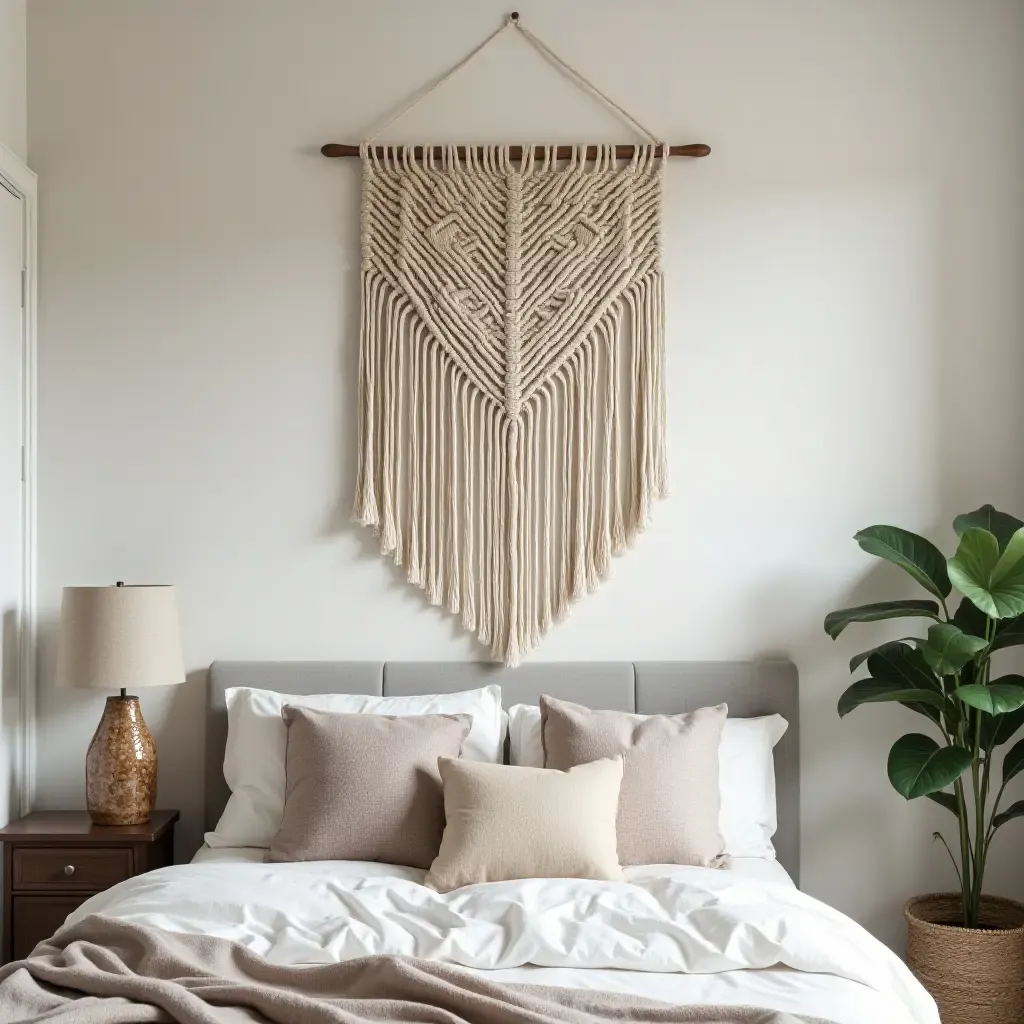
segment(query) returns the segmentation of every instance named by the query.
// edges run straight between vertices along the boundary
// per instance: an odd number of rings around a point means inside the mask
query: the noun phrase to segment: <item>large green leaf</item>
[[[923,703],[916,700],[900,700],[899,703],[903,706],[930,719],[933,723],[941,729],[942,727],[942,712],[936,707],[928,703]],[[948,702],[945,707],[946,711],[955,706],[952,702]]]
[[[959,817],[959,805],[955,794],[943,791],[938,791],[926,794],[927,798],[939,804]]]
[[[975,682],[977,662],[968,662],[962,669],[959,675],[959,681],[960,685],[966,685]]]
[[[1024,707],[1024,685],[1006,680],[1022,678],[1009,676],[985,685],[976,683],[962,686],[956,689],[953,695],[965,704],[991,715],[1002,715]]]
[[[997,617],[989,608],[995,605],[987,589],[1000,556],[998,541],[994,535],[983,529],[973,527],[966,530],[961,537],[956,554],[948,560],[947,566],[951,582],[986,615]]]
[[[954,517],[953,526],[959,538],[969,529],[978,528],[986,530],[997,538],[999,549],[1003,550],[1014,533],[1024,527],[1023,522],[1008,514],[998,511],[989,503],[970,513]]]
[[[939,676],[953,675],[959,671],[988,645],[985,640],[963,632],[956,626],[950,623],[937,623],[929,627],[927,640],[920,648],[921,655],[930,668]]]
[[[969,711],[955,700],[948,700],[946,707],[946,722],[947,726],[951,731],[956,729],[958,725],[965,717],[969,716]],[[952,681],[950,681],[950,686],[952,689]]]
[[[995,635],[991,645],[992,651],[1013,646],[1024,645],[1024,615],[1019,615],[1009,619],[997,620]]]
[[[1004,619],[1024,614],[1024,528],[1012,534],[1001,554],[996,536],[986,530],[973,527],[963,532],[957,552],[948,562],[949,577],[959,590],[987,615],[993,618]]]
[[[992,650],[1024,645],[1024,614],[1003,620],[991,619],[967,598],[962,598],[952,618],[952,622],[964,632],[974,636],[984,638],[988,629],[992,628],[990,624],[994,625],[993,638],[991,645]]]
[[[866,622],[905,617],[926,617],[938,620],[938,605],[932,600],[900,600],[868,604],[830,612],[824,619],[824,629],[833,639],[837,638],[846,626],[855,622]]]
[[[998,618],[1009,618],[1024,614],[1024,526],[1011,536],[1002,550],[993,575],[994,594],[1007,605],[1015,604],[1015,610],[1005,612]]]
[[[1004,784],[1021,772],[1024,768],[1024,740],[1021,740],[1011,748],[1004,758],[1003,765],[1003,778]]]
[[[942,683],[935,676],[924,661],[921,652],[898,642],[883,645],[868,654],[867,667],[873,679],[904,687],[927,691],[942,696]],[[911,699],[900,699],[899,703],[916,712],[924,715],[941,728],[942,720],[939,707],[934,704]],[[958,705],[950,701],[945,701],[942,710],[955,724],[958,714]],[[920,697],[915,693],[914,698]]]
[[[841,718],[862,704],[878,702],[909,702],[915,704],[926,704],[941,710],[947,701],[940,693],[930,690],[923,690],[887,681],[870,678],[861,680],[850,685],[839,699],[837,710]]]
[[[1024,800],[1018,800],[1008,808],[995,816],[992,820],[992,826],[993,830],[1000,828],[1001,826],[1012,819],[1024,816]]]
[[[987,625],[990,620],[975,604],[965,597],[960,600],[958,606],[952,617],[952,622],[965,633],[978,637],[985,638]]]
[[[916,637],[905,637],[898,640],[888,642],[860,653],[852,657],[849,664],[850,672],[853,673],[862,664],[867,660],[874,655],[886,652],[889,648],[906,648],[907,643],[917,643],[921,640]]]
[[[981,739],[982,745],[987,751],[1010,740],[1024,724],[1024,707],[1015,711],[999,716],[993,716],[983,715],[981,722]]]
[[[855,535],[855,539],[864,551],[899,565],[922,586],[937,597],[944,598],[950,593],[951,587],[945,559],[937,547],[925,538],[896,527],[881,525],[875,525],[860,531]]]
[[[875,678],[901,682],[917,688],[935,690],[941,692],[941,685],[929,668],[920,651],[898,643],[882,645],[868,656],[867,667],[871,676]]]
[[[944,789],[956,781],[972,763],[972,754],[963,747],[955,746],[940,747],[932,737],[920,734],[908,734],[896,741],[890,752],[887,766],[889,779],[894,788],[906,799],[914,799]]]

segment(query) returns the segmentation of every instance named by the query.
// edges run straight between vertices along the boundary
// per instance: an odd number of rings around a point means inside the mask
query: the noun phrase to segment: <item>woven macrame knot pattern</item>
[[[506,147],[469,148],[466,163],[448,146],[439,160],[429,146],[415,160],[410,147],[379,152],[363,146],[362,275],[358,464],[354,518],[378,531],[382,547],[435,604],[444,604],[507,664],[515,664],[576,600],[608,575],[611,554],[624,551],[649,518],[651,500],[666,493],[663,378],[664,324],[660,237],[663,165],[651,146],[638,148],[631,162],[616,164],[613,147],[598,147],[598,159],[585,163],[583,146],[561,166],[550,148],[535,162],[532,149],[513,167]]]

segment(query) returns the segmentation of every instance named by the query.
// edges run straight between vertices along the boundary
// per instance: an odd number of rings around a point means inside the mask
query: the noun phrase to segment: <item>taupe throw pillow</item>
[[[271,843],[269,861],[349,860],[372,861],[427,868],[437,853],[444,828],[444,805],[437,763],[438,756],[459,757],[473,720],[469,715],[435,715],[389,716],[335,713],[288,705],[281,711],[287,729],[285,806],[281,826]]]
[[[684,714],[645,716],[613,711],[596,711],[544,695],[540,699],[545,767],[563,769],[620,753],[624,758],[618,817],[618,856],[623,865],[670,863],[717,867],[726,864],[724,840],[719,830],[719,745],[728,710],[725,704]]]
[[[454,760],[439,758],[447,822],[440,850],[424,883],[443,893],[470,884],[533,877],[571,877],[620,881],[622,874],[616,854],[616,820],[623,759],[615,757],[572,768],[568,772]]]

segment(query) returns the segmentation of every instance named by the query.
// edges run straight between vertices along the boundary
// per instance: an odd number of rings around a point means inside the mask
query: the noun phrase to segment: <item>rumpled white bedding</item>
[[[791,882],[751,877],[758,871],[743,864],[730,871],[673,866],[627,868],[624,883],[566,879],[535,879],[470,886],[442,895],[422,886],[423,871],[387,865],[346,862],[262,864],[260,851],[217,850],[190,864],[161,869],[126,881],[87,901],[69,917],[70,923],[94,912],[174,932],[214,935],[233,940],[277,963],[322,963],[381,953],[428,957],[487,972],[493,980],[634,993],[671,1002],[749,1005],[812,1015],[843,1024],[938,1024],[938,1013],[931,998],[892,952],[845,916],[798,891]]]

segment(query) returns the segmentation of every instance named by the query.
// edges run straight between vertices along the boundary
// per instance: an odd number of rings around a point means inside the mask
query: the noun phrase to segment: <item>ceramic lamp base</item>
[[[86,758],[86,786],[88,811],[94,823],[101,825],[129,825],[147,823],[156,803],[157,759],[155,745],[143,718],[138,698],[134,696],[107,697],[103,715],[91,742]]]

